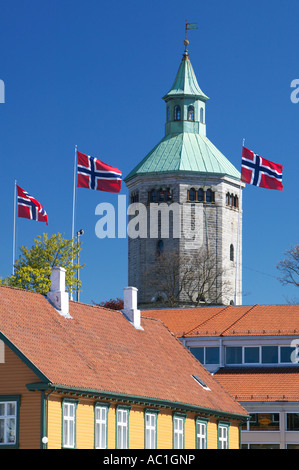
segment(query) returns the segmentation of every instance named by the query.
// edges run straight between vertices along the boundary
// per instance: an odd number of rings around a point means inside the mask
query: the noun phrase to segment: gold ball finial
[[[186,47],[189,43],[189,42],[186,38],[183,43]]]

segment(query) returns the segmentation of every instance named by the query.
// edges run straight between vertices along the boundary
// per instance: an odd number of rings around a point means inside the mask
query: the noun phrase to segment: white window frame
[[[196,421],[196,448],[199,449],[206,449],[207,447],[207,422],[202,420],[199,417]]]
[[[129,414],[130,408],[128,407],[124,407],[120,406],[122,407],[117,407],[116,414],[117,412],[116,427],[116,431],[117,449],[129,449]]]
[[[185,429],[185,415],[174,415],[173,418],[173,448],[176,449],[184,449],[184,442],[185,438],[184,433]]]
[[[69,400],[64,400],[63,403],[63,448],[76,448],[76,410],[77,402]],[[74,411],[71,416],[70,410]]]
[[[2,422],[3,424],[4,442],[0,443],[0,448],[5,446],[6,447],[16,447],[17,443],[18,429],[18,409],[19,405],[18,401],[11,399],[4,400],[0,398],[0,405],[4,405],[4,414],[0,416],[0,427]],[[7,434],[9,430],[9,423],[10,421],[14,422],[14,440],[10,442],[7,438]],[[15,407],[15,414],[8,414],[8,409],[11,404]]]
[[[97,404],[96,402],[95,407],[95,449],[107,449],[107,440],[108,420],[108,416],[109,404]]]
[[[229,447],[229,424],[223,423],[219,423],[218,426],[218,449],[228,449]]]
[[[155,409],[154,411],[146,410],[145,413],[145,448],[148,449],[156,449],[157,447],[157,413],[158,413]]]

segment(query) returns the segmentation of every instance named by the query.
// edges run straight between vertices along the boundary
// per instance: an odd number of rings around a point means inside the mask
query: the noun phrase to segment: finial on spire
[[[189,55],[188,52],[187,47],[189,43],[189,40],[187,38],[187,31],[191,29],[198,29],[197,23],[188,23],[186,19],[185,30],[185,39],[183,43],[185,46],[184,56],[188,56]]]

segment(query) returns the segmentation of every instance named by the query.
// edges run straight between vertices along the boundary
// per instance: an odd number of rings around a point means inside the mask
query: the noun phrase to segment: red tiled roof
[[[177,337],[212,336],[275,335],[291,335],[299,333],[299,305],[256,305],[254,306],[244,306],[210,307],[152,310],[143,311],[142,315],[161,319]]]
[[[297,367],[247,368],[221,368],[213,375],[225,389],[239,401],[243,402],[254,401],[299,401],[299,371]]]
[[[162,322],[155,319],[143,317],[141,323],[143,330],[135,329],[121,312],[70,301],[70,320],[61,316],[42,295],[8,287],[0,287],[0,338],[8,340],[16,348],[53,384],[97,391],[103,391],[132,396],[155,398],[161,400],[181,403],[204,408],[243,415],[247,413],[223,388],[212,376],[174,336]],[[212,391],[205,391],[190,375],[198,375]]]

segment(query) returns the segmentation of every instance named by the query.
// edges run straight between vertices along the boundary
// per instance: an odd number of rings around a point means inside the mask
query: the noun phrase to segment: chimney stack
[[[128,287],[124,288],[124,306],[123,313],[133,325],[136,329],[142,329],[141,324],[141,319],[140,310],[137,309],[137,295],[138,289],[134,287]]]
[[[65,274],[66,270],[61,267],[53,267],[51,271],[51,285],[50,292],[48,292],[47,297],[51,303],[59,312],[63,316],[67,318],[71,318],[69,311],[69,296],[65,289]]]

